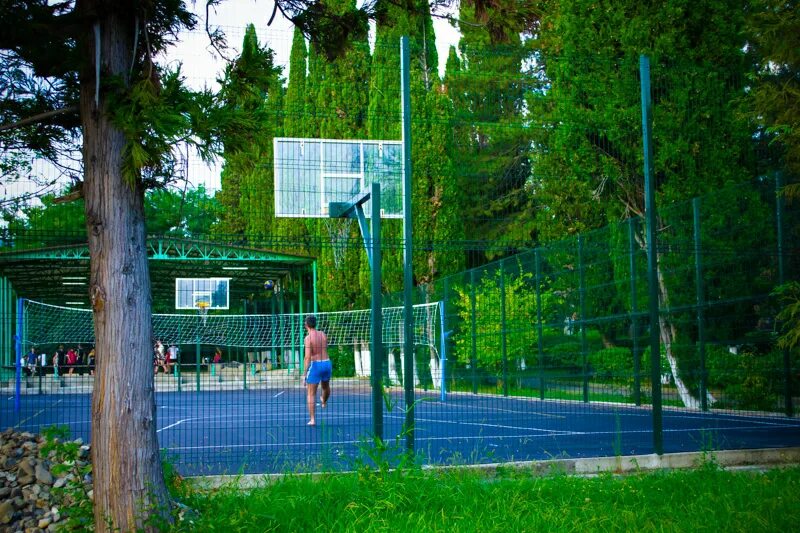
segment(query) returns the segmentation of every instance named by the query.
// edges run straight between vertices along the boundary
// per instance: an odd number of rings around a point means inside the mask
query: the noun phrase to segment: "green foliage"
[[[329,347],[328,353],[332,363],[334,377],[355,377],[355,361],[354,354],[351,347],[341,346],[337,346]]]
[[[88,456],[88,449],[78,442],[68,440],[69,436],[69,429],[65,426],[54,426],[43,429],[42,434],[46,442],[40,449],[40,455],[53,463],[52,472],[56,477],[67,477],[67,482],[61,487],[52,489],[53,495],[59,503],[59,508],[66,517],[65,528],[69,530],[94,531],[93,503],[88,493],[89,487],[85,480],[91,478],[92,466]],[[79,460],[86,462],[85,466],[79,466]]]
[[[205,188],[202,184],[195,188],[188,188],[184,193],[170,189],[158,189],[150,191],[145,195],[145,207],[146,221],[148,234],[198,238],[208,236],[212,227],[221,217],[220,206],[215,198],[208,196]]]
[[[800,343],[800,282],[795,281],[787,283],[776,288],[773,293],[780,301],[782,308],[776,318],[782,323],[781,335],[778,341],[778,346],[787,349],[796,349]]]
[[[599,379],[619,383],[628,383],[632,382],[634,366],[632,353],[630,349],[621,347],[611,347],[590,353],[589,357],[589,361],[594,372],[595,377]]]
[[[241,56],[226,68],[220,92],[222,103],[221,108],[233,116],[242,116],[248,119],[241,127],[225,131],[222,137],[225,159],[221,180],[222,186],[216,197],[221,209],[221,218],[212,230],[219,235],[237,235],[257,241],[273,233],[275,221],[272,153],[273,147],[272,138],[281,134],[283,122],[283,90],[279,67],[274,66],[274,54],[272,50],[259,44],[254,26],[249,25],[244,36]]]
[[[768,0],[755,0],[750,3],[750,15],[747,19],[748,49],[757,67],[753,77],[755,83],[748,95],[749,113],[762,130],[764,141],[781,147],[787,169],[796,176],[800,171],[800,82],[797,75],[800,64],[800,44],[797,39],[800,34],[800,12],[796,1]]]

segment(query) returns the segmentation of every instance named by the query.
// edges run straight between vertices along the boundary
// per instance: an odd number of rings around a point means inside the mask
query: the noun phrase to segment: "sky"
[[[255,27],[260,43],[274,50],[276,64],[284,68],[284,78],[288,80],[288,66],[293,34],[293,25],[278,12],[271,26],[266,25],[273,10],[273,2],[269,0],[227,0],[209,13],[209,25],[218,27],[226,34],[229,49],[226,54],[230,60],[238,54],[247,24],[252,23]],[[221,77],[225,62],[210,45],[205,29],[206,16],[205,1],[199,0],[189,7],[193,8],[198,18],[198,26],[195,30],[181,34],[179,43],[168,51],[165,61],[173,66],[181,63],[187,84],[196,89],[207,87],[214,89],[218,87],[217,78]],[[202,184],[211,192],[220,188],[220,164],[208,168],[197,156],[190,156],[188,168],[190,181],[194,186]],[[450,45],[457,45],[459,34],[448,22],[434,17],[433,22],[440,62],[439,71],[443,74]],[[374,40],[374,26],[369,39]]]

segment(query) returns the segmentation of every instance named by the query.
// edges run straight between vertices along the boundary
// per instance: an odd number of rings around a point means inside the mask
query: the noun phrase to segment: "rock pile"
[[[79,446],[76,460],[72,468],[53,471],[53,467],[60,464],[61,459],[55,449],[45,455],[42,451],[45,441],[44,437],[25,432],[16,432],[10,429],[0,434],[0,531],[35,533],[47,531],[55,531],[64,521],[64,515],[60,510],[63,506],[75,503],[69,501],[68,491],[61,490],[76,479],[76,472],[89,463],[89,445],[83,445],[82,440],[73,441]],[[81,480],[91,497],[91,477]]]

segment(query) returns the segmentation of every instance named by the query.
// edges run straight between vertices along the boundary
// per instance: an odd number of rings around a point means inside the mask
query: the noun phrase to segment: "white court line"
[[[21,421],[13,427],[18,428],[23,424],[27,422],[36,417],[47,410],[47,408],[44,408],[27,418]],[[62,402],[62,400],[58,400],[54,405],[56,405]]]
[[[272,397],[275,398],[276,398],[280,396],[286,392],[287,391],[282,391]]]
[[[186,419],[180,420],[174,423],[159,429],[155,432],[159,433],[164,430],[169,429],[183,423],[187,421],[193,420],[192,418],[188,418]]]
[[[582,432],[577,432],[562,430],[552,430],[537,428],[512,426],[497,424],[492,424],[473,422],[462,422],[451,420],[439,420],[419,418],[415,418],[415,422],[426,422],[438,424],[455,424],[461,426],[474,426],[504,429],[512,429],[516,430],[545,432],[550,433],[573,434],[579,435],[586,433]],[[394,415],[390,415],[386,418],[402,418],[402,417]]]

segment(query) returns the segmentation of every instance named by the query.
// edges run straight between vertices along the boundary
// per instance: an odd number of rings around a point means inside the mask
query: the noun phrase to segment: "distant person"
[[[78,343],[76,351],[77,357],[77,361],[76,365],[78,370],[78,375],[83,375],[85,370],[86,360],[86,352],[82,345]]]
[[[36,367],[38,358],[35,347],[32,346],[30,350],[27,355],[25,363],[26,373],[31,376],[37,374],[37,370]]]
[[[90,375],[94,375],[96,363],[96,354],[95,349],[93,346],[89,351],[87,357],[87,361]]]
[[[68,375],[72,375],[77,364],[78,359],[76,351],[71,348],[67,351],[66,358],[66,363],[69,368]]]
[[[315,406],[317,387],[322,384],[321,407],[325,408],[331,393],[329,385],[332,373],[332,366],[327,351],[328,343],[327,336],[323,332],[316,330],[316,319],[315,315],[308,315],[304,323],[307,333],[304,342],[305,353],[304,360],[304,372],[307,389],[307,406],[309,414],[309,421],[307,425],[312,426],[316,425],[315,414]]]
[[[166,363],[167,373],[171,372],[172,365],[176,365],[178,362],[178,358],[179,350],[175,344],[170,344],[169,348],[167,351],[167,358]]]
[[[66,355],[63,344],[61,344],[56,351],[53,356],[52,360],[52,364],[54,368],[54,377],[57,377],[61,368],[65,365],[66,361]]]
[[[45,375],[45,368],[47,365],[47,355],[43,350],[39,355],[39,359],[38,364],[40,368],[41,375]]]

